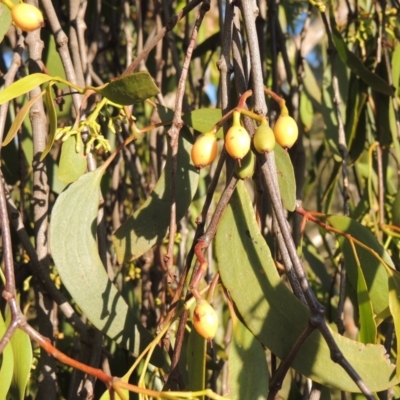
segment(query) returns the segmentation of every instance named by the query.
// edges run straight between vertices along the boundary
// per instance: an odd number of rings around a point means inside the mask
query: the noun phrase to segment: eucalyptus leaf
[[[138,356],[154,338],[143,326],[139,321],[109,278],[98,253],[96,238],[98,209],[100,198],[100,183],[105,169],[101,167],[96,170],[83,175],[80,179],[70,185],[57,199],[51,215],[50,238],[50,248],[56,266],[62,281],[74,300],[93,324],[109,337]],[[160,348],[156,347],[153,355],[152,362],[160,367],[163,363],[163,356]]]
[[[310,315],[307,307],[297,299],[281,280],[277,271],[269,249],[257,225],[251,200],[241,180],[219,224],[216,239],[216,253],[221,277],[246,325],[262,344],[268,347],[279,359],[285,359],[294,344],[307,326]],[[351,340],[331,331],[332,336],[345,357],[373,392],[385,390],[399,383],[398,379],[395,375],[395,366],[391,364],[382,345],[365,344]],[[300,373],[325,386],[349,392],[359,392],[359,388],[343,369],[331,360],[328,346],[319,331],[315,331],[304,343],[291,366]]]

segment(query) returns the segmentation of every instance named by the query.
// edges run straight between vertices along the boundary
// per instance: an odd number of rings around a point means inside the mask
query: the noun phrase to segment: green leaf
[[[188,344],[186,350],[189,383],[188,384],[188,390],[193,391],[200,391],[205,389],[205,381],[206,375],[205,371],[206,363],[206,340],[200,335],[196,331],[193,326],[190,333],[188,340]]]
[[[20,79],[9,86],[0,93],[0,105],[5,103],[30,91],[40,85],[44,83],[54,79],[53,77],[45,74],[39,73],[33,74]]]
[[[400,311],[400,273],[395,270],[386,269],[389,276],[389,306],[391,314],[392,314],[395,328],[396,338],[400,337],[400,317],[399,319]],[[397,339],[397,350],[396,375],[399,380],[400,378],[400,340]]]
[[[392,207],[392,224],[397,226],[400,227],[400,190],[398,190],[395,196],[395,198]]]
[[[228,364],[228,369],[229,373],[228,377],[229,397],[231,400],[254,399],[260,400],[266,399],[269,391],[269,375],[268,366],[264,351],[261,345],[254,336],[240,320],[235,313],[233,307],[230,307],[232,322],[232,339],[229,347]]]
[[[260,232],[255,218],[251,200],[242,182],[238,182],[238,186],[219,224],[216,240],[216,254],[222,281],[232,297],[239,312],[247,326],[259,340],[281,359],[286,357],[295,342],[307,326],[310,314],[308,308],[298,300],[282,281],[278,274],[268,246]],[[346,358],[373,392],[385,390],[399,382],[395,375],[395,368],[390,362],[382,345],[365,344],[351,340],[331,331],[334,339]],[[328,346],[320,333],[316,330],[304,343],[293,363],[293,368],[300,373],[325,386],[349,392],[359,392],[358,387],[342,368],[331,360]]]
[[[14,364],[14,360],[12,347],[10,343],[8,343],[0,355],[0,399],[6,399],[12,381]],[[2,315],[0,311],[0,338],[3,338],[7,328]]]
[[[42,97],[45,92],[46,91],[42,91],[27,102],[24,105],[19,111],[14,120],[3,142],[3,146],[5,146],[11,142],[17,133],[23,123],[25,118],[33,104],[41,97]]]
[[[384,310],[388,305],[388,296],[389,294],[387,273],[384,267],[378,259],[369,251],[356,244],[355,246],[365,280],[368,289],[369,297],[372,303],[374,313],[378,314]],[[330,216],[326,221],[335,228],[351,236],[368,247],[368,248],[376,253],[386,262],[388,266],[394,269],[394,265],[390,257],[379,243],[370,230],[359,223],[347,217],[341,216]],[[352,286],[356,290],[358,286],[358,282],[357,278],[358,274],[357,263],[351,245],[347,239],[341,236],[337,237],[343,253],[346,267],[347,275]]]
[[[294,211],[296,204],[296,185],[293,167],[289,154],[281,147],[278,145],[276,145],[274,150],[276,167],[277,171],[278,180],[279,188],[284,207],[289,211]]]
[[[42,161],[50,151],[54,143],[57,127],[57,114],[56,109],[54,104],[53,91],[52,84],[49,84],[46,88],[46,90],[44,98],[49,118],[49,131],[46,146],[40,157],[40,161]]]
[[[59,164],[58,177],[60,181],[67,184],[75,181],[84,174],[87,168],[87,162],[86,157],[84,153],[83,145],[82,144],[78,152],[76,152],[76,135],[71,135],[62,145],[60,160]]]
[[[90,87],[94,90],[114,103],[122,105],[129,105],[145,100],[158,94],[159,90],[151,77],[147,72],[138,72],[119,78],[118,78],[103,86],[99,87]]]
[[[11,13],[10,9],[3,3],[0,2],[0,43],[3,41],[4,37],[8,30],[12,22]]]
[[[312,103],[307,94],[305,91],[301,91],[300,96],[300,114],[301,122],[303,123],[305,132],[309,132],[312,127],[313,119],[314,115],[314,111]]]
[[[11,382],[10,393],[14,399],[24,400],[25,396],[25,392],[30,374],[32,364],[33,356],[31,342],[28,334],[21,329],[17,329],[12,336],[10,341],[12,349],[14,363],[12,383]],[[8,327],[11,320],[11,313],[9,311],[6,319]]]
[[[393,89],[387,82],[378,75],[374,73],[367,69],[361,60],[353,53],[349,50],[340,33],[334,26],[332,26],[333,40],[337,51],[341,60],[345,63],[347,67],[367,84],[372,89],[380,93],[390,96],[394,95]]]
[[[52,211],[50,233],[50,244],[51,252],[62,281],[74,300],[93,324],[100,330],[112,339],[138,356],[153,339],[152,335],[143,327],[114,285],[109,279],[98,253],[96,238],[98,207],[101,193],[100,184],[104,169],[103,167],[82,176],[79,180],[71,184],[58,198]],[[152,360],[156,365],[161,366],[163,362],[161,349],[156,347]]]
[[[221,109],[215,108],[204,108],[200,109],[197,109],[183,115],[183,120],[185,124],[194,129],[202,133],[206,133],[210,131],[213,127],[222,117],[222,113]],[[217,135],[222,138],[222,129],[218,129]]]
[[[113,235],[112,240],[116,251],[118,262],[123,263],[139,257],[156,244],[160,242],[164,239],[168,229],[170,220],[171,186],[171,159],[169,156],[166,165],[166,166],[150,196],[139,209],[122,224]],[[192,145],[180,134],[179,145],[176,190],[177,210],[177,222],[183,217],[186,212],[197,189],[199,174],[191,162],[190,157],[190,153]]]

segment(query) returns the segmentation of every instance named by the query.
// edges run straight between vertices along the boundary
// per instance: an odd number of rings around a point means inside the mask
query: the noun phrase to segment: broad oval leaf
[[[8,343],[0,355],[0,399],[6,399],[11,384],[13,373],[14,359],[13,354],[12,347],[10,343]],[[7,328],[2,315],[0,311],[0,338],[3,338]]]
[[[104,85],[105,86],[91,88],[114,103],[122,105],[129,105],[145,100],[158,94],[159,90],[151,77],[147,72],[137,72],[114,80]]]
[[[58,177],[60,181],[67,184],[71,183],[75,181],[84,174],[87,168],[87,162],[86,157],[84,154],[83,143],[80,147],[79,152],[76,151],[76,141],[77,139],[75,135],[71,135],[62,145],[58,173]]]
[[[142,325],[130,309],[120,293],[109,279],[98,253],[96,235],[98,207],[101,193],[100,182],[105,169],[101,167],[94,171],[86,174],[77,181],[71,184],[58,198],[52,211],[50,233],[50,247],[54,261],[63,283],[75,301],[92,323],[100,330],[112,339],[138,356],[154,338]],[[161,366],[163,362],[162,351],[156,346],[152,361],[155,365]]]
[[[184,114],[182,118],[185,124],[194,129],[202,133],[206,133],[210,131],[213,127],[222,117],[222,113],[221,109],[217,108],[201,108]],[[217,133],[219,137],[223,138],[222,133],[222,129],[219,129]]]
[[[308,324],[309,309],[299,301],[281,280],[278,274],[269,249],[257,226],[251,200],[242,182],[240,182],[219,225],[216,240],[216,253],[221,277],[247,326],[259,340],[281,359],[285,358],[296,341]],[[334,339],[346,358],[373,392],[384,390],[400,382],[395,375],[395,366],[390,363],[383,346],[371,344],[366,345],[341,336],[331,331]],[[359,393],[359,388],[341,367],[331,360],[328,346],[320,333],[316,330],[302,346],[292,365],[298,372],[323,385],[340,390]]]
[[[13,83],[7,88],[0,92],[0,105],[5,103],[9,101],[30,91],[40,85],[44,83],[54,79],[52,76],[40,73],[36,73],[25,77]]]
[[[296,184],[293,167],[289,154],[280,146],[276,144],[274,151],[278,180],[278,183],[282,201],[285,208],[289,211],[294,211],[296,204]]]
[[[140,208],[121,225],[112,236],[112,240],[116,251],[118,262],[123,263],[139,257],[156,244],[163,240],[168,230],[170,219],[171,189],[171,160],[169,156],[166,166],[159,179],[153,191],[149,197]],[[180,135],[178,157],[176,191],[176,197],[177,203],[176,208],[177,220],[180,220],[186,212],[197,189],[199,177],[198,172],[190,161],[190,153],[192,145],[187,139]]]
[[[234,308],[230,306],[230,312],[232,319],[232,339],[229,346],[228,365],[228,374],[229,398],[232,400],[254,399],[261,400],[266,399],[269,391],[269,375],[268,366],[265,354],[261,344],[249,330],[240,320],[235,313]]]

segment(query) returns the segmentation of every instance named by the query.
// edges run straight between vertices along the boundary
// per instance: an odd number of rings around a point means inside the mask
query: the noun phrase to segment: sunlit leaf
[[[38,73],[33,74],[20,79],[12,84],[4,90],[0,92],[0,105],[26,93],[27,93],[38,86],[53,79],[54,78],[46,74]]]
[[[0,2],[0,43],[3,41],[4,37],[8,30],[12,22],[11,14],[10,10],[5,4]]]
[[[74,300],[93,324],[112,339],[138,356],[153,339],[152,335],[144,328],[109,278],[98,253],[96,238],[97,218],[100,195],[100,182],[104,171],[103,167],[86,174],[70,185],[58,198],[52,211],[50,231],[50,244],[51,252],[62,281]],[[162,365],[162,352],[157,346],[152,360],[155,364]]]
[[[281,359],[286,357],[295,342],[307,326],[310,314],[307,307],[300,302],[286,286],[280,278],[268,247],[257,225],[251,200],[242,182],[239,182],[235,193],[219,224],[216,240],[216,252],[221,279],[228,290],[240,314],[247,326],[259,340]],[[395,375],[395,366],[390,363],[383,346],[371,344],[366,345],[341,336],[331,330],[334,339],[345,357],[373,392],[384,390],[397,384],[399,380]],[[358,387],[343,369],[331,360],[328,346],[320,333],[316,330],[304,343],[293,363],[293,367],[300,373],[325,386],[351,392],[359,392]]]
[[[6,399],[12,381],[14,364],[14,360],[12,347],[10,343],[8,343],[0,355],[0,399]],[[3,338],[7,328],[1,312],[0,313],[0,338]]]
[[[75,181],[84,174],[87,168],[87,162],[86,157],[84,154],[84,149],[82,144],[80,148],[78,153],[76,150],[76,135],[71,135],[62,145],[58,173],[58,177],[60,181],[67,184]]]
[[[151,77],[147,72],[137,72],[114,80],[101,87],[95,88],[91,88],[93,89],[108,99],[117,104],[126,105],[130,105],[140,101],[142,101],[158,94],[159,90]]]
[[[25,118],[33,104],[41,97],[42,97],[45,92],[46,91],[42,91],[27,102],[24,105],[19,111],[16,116],[8,132],[6,137],[3,142],[3,146],[5,146],[11,142],[14,138],[23,123]]]
[[[185,124],[194,129],[202,133],[206,133],[210,131],[213,127],[222,117],[222,113],[221,109],[215,108],[204,108],[200,109],[197,109],[183,115],[183,120]],[[222,135],[222,128],[217,133],[218,135]]]
[[[25,392],[30,374],[33,358],[32,345],[28,334],[21,329],[17,329],[12,336],[10,341],[12,349],[14,363],[12,383],[11,382],[10,393],[15,400],[24,400],[25,396]],[[8,312],[6,321],[8,326],[11,320],[11,313]]]
[[[49,84],[46,89],[46,92],[44,98],[49,118],[49,130],[46,147],[45,148],[41,155],[40,160],[42,162],[51,149],[54,143],[57,127],[57,114],[56,109],[54,103],[53,92],[53,88],[51,84]]]
[[[112,239],[116,252],[119,263],[127,262],[131,260],[139,257],[157,243],[161,242],[164,238],[167,232],[170,221],[171,187],[171,161],[169,156],[166,166],[159,179],[153,191],[149,197],[140,208],[121,225],[113,235]],[[185,214],[197,189],[199,174],[191,162],[190,155],[192,144],[180,134],[179,146],[176,189],[177,211],[177,220],[179,221]]]

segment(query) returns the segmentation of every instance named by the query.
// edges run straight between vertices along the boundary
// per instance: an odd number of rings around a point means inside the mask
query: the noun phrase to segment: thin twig
[[[177,91],[174,116],[171,128],[169,129],[168,134],[170,136],[171,158],[172,163],[171,172],[171,202],[168,249],[165,257],[169,278],[173,276],[172,270],[173,264],[173,252],[176,230],[176,181],[177,167],[178,145],[178,140],[180,131],[183,125],[182,116],[182,104],[187,76],[194,47],[196,43],[198,31],[205,14],[210,9],[210,4],[208,0],[205,0],[201,6],[195,22],[183,65]]]

